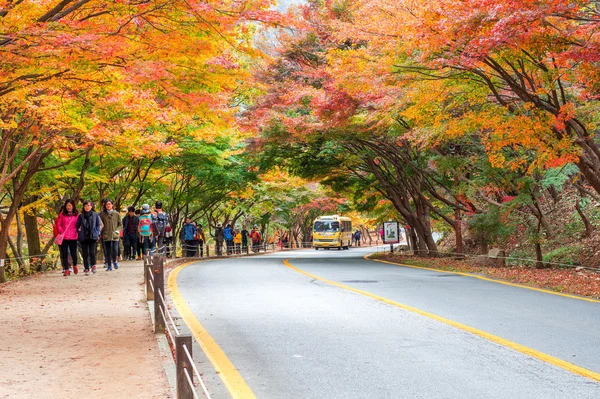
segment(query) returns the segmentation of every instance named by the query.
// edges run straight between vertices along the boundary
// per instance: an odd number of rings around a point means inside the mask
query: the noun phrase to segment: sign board
[[[400,228],[398,222],[384,222],[383,227],[383,240],[384,244],[389,244],[400,243]]]

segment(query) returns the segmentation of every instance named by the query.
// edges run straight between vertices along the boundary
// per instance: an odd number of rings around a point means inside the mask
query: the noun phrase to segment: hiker
[[[100,234],[100,228],[101,222],[98,214],[94,211],[92,201],[87,200],[83,202],[83,208],[82,212],[78,217],[76,224],[76,228],[78,233],[78,241],[80,242],[85,275],[89,275],[90,269],[92,273],[96,274],[97,246]]]
[[[230,224],[227,224],[224,230],[224,238],[226,242],[227,250],[227,254],[230,255],[232,254],[234,246],[234,241],[233,243],[234,237],[233,230]]]
[[[258,227],[259,226],[255,225],[250,233],[250,237],[252,241],[252,248],[253,252],[260,252],[261,235],[259,231],[258,232]]]
[[[56,236],[55,241],[59,247],[61,263],[63,268],[63,276],[70,276],[69,263],[69,252],[71,256],[74,274],[78,274],[77,262],[78,258],[77,253],[77,242],[78,236],[76,224],[78,216],[77,210],[75,206],[75,202],[71,199],[67,199],[62,207],[57,219],[56,224],[58,235]]]
[[[158,253],[164,253],[165,251],[164,243],[165,235],[165,230],[168,224],[168,214],[162,210],[162,202],[158,201],[155,204],[155,211],[152,216],[153,216],[153,221],[155,228],[156,238],[155,236],[156,241],[155,243]]]
[[[113,208],[113,201],[109,199],[105,204],[105,209],[100,213],[100,218],[104,226],[102,230],[102,236],[104,247],[105,264],[107,265],[106,271],[112,271],[111,263],[116,271],[118,268],[117,257],[119,252],[118,247],[120,235],[120,231],[122,227],[122,222],[118,211]]]
[[[164,242],[166,249],[166,256],[170,258],[172,253],[175,254],[174,253],[173,249],[172,247],[174,239],[173,238],[173,230],[170,224],[169,223],[165,229],[165,237]]]
[[[216,226],[215,231],[215,242],[216,240],[215,248],[217,256],[221,256],[223,255],[222,250],[224,239],[224,231],[222,225],[223,224],[218,223]]]
[[[142,253],[143,249],[143,239],[139,232],[139,228],[137,231],[136,229],[136,238],[137,236],[136,245],[136,256],[137,254],[136,260],[141,260]],[[138,219],[138,227],[139,225],[139,218],[141,214],[141,210],[140,209],[136,209],[135,211],[135,215]]]
[[[137,250],[138,242],[138,232],[139,218],[135,214],[135,208],[131,205],[128,209],[128,214],[122,219],[123,231],[124,259],[127,260],[135,260]]]
[[[143,204],[142,207],[141,213],[139,217],[138,232],[140,234],[140,238],[142,242],[143,251],[143,255],[150,255],[154,250],[154,226],[152,216],[150,210],[150,206],[147,204]]]
[[[203,257],[204,244],[206,241],[206,237],[201,225],[198,225],[197,227],[196,240],[197,248],[199,251],[199,257]]]
[[[249,235],[247,230],[245,226],[243,226],[242,229],[241,233],[242,237],[242,252],[244,253],[248,253],[248,241]]]
[[[241,254],[242,235],[239,229],[236,229],[234,232],[234,239],[235,253],[237,254]]]
[[[361,231],[359,230],[357,230],[354,234],[355,245],[358,246],[360,246],[361,235]]]
[[[196,226],[192,223],[190,218],[186,216],[185,222],[181,230],[180,237],[180,242],[184,243],[185,253],[185,257],[196,257],[196,252],[195,239],[197,232]]]

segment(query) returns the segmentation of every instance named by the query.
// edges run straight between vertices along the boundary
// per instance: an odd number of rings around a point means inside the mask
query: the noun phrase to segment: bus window
[[[335,221],[316,221],[314,224],[314,231],[317,232],[321,233],[326,232],[338,232],[340,228],[340,226],[339,222]]]

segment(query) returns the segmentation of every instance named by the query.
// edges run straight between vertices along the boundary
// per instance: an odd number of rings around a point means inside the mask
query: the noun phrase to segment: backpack
[[[141,215],[139,218],[138,232],[139,232],[141,236],[146,237],[150,237],[153,233],[153,226],[152,219],[151,215]]]
[[[166,213],[162,212],[161,213],[157,213],[155,217],[154,218],[154,223],[157,233],[158,236],[163,236],[165,235],[165,231],[168,224],[168,217]]]

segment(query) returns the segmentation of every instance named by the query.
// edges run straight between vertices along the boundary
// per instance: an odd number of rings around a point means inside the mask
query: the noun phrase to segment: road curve
[[[348,251],[298,251],[255,257],[199,262],[181,269],[177,276],[178,291],[188,308],[236,368],[257,398],[538,398],[600,398],[599,383],[457,328],[304,275],[283,265],[284,258],[303,271],[468,325],[596,372],[600,372],[600,348],[596,332],[600,331],[599,304],[494,283],[467,277],[377,263],[363,259],[366,250],[356,249]]]

